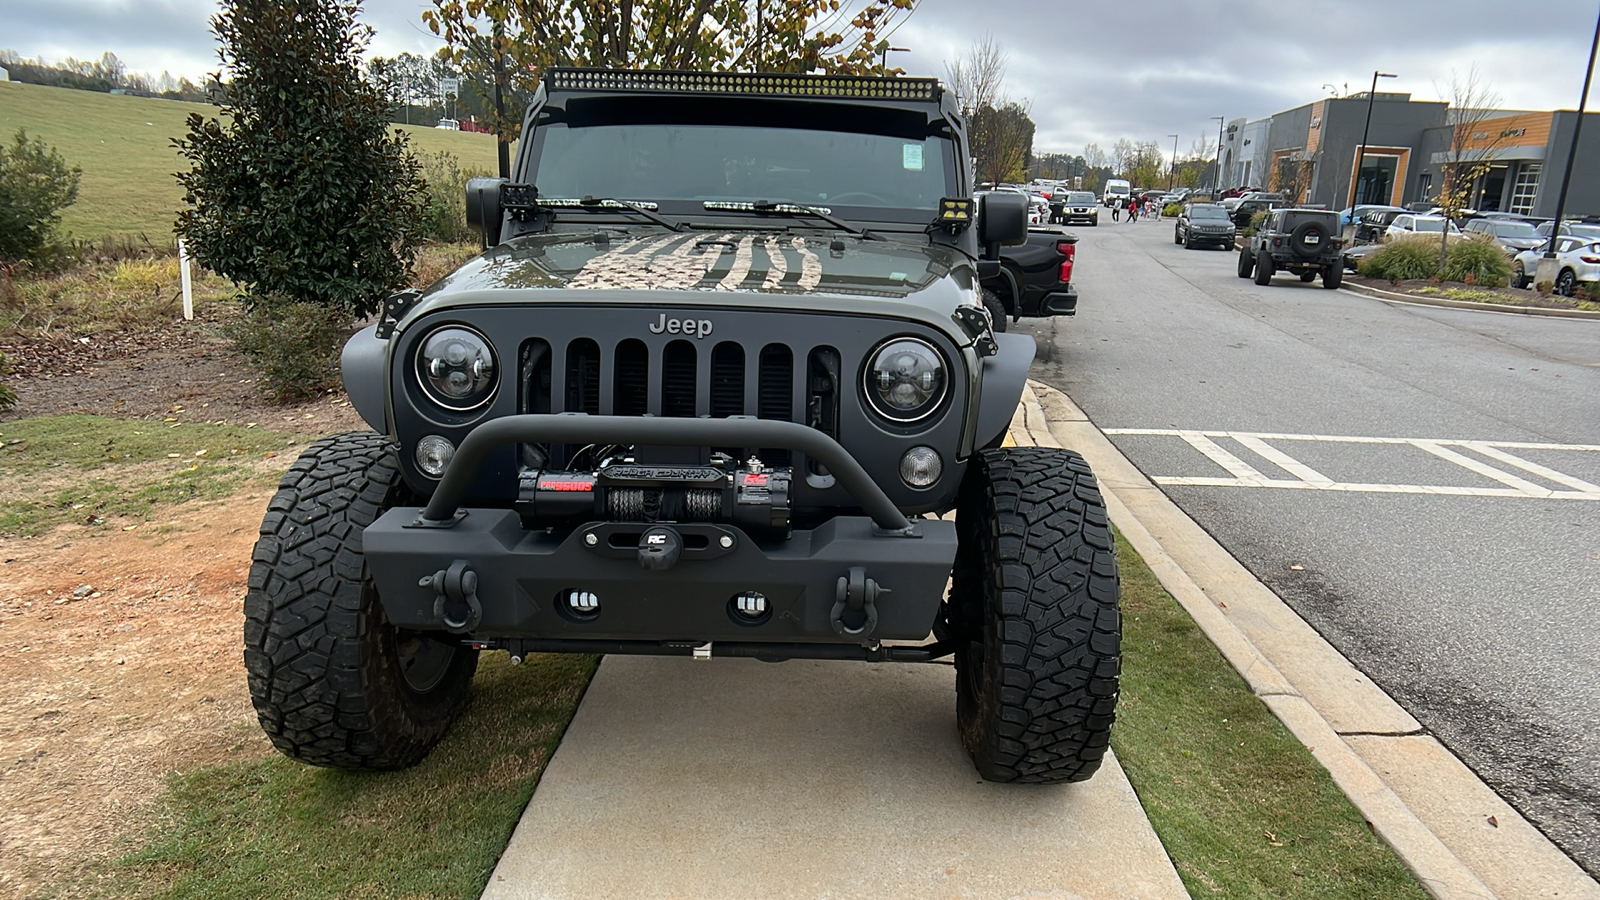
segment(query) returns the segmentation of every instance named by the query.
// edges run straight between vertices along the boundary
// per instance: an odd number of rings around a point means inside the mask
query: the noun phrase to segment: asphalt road
[[[1600,321],[1544,318],[1387,304],[1278,275],[1267,288],[1236,277],[1234,252],[1184,249],[1172,243],[1172,220],[1080,227],[1075,281],[1082,296],[1077,317],[1015,324],[1040,340],[1033,376],[1068,393],[1135,464],[1234,555],[1589,872],[1600,877],[1600,618]]]

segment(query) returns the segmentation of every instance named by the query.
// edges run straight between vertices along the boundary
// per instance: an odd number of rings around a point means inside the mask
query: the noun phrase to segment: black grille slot
[[[664,350],[662,372],[662,415],[666,417],[694,417],[696,413],[697,376],[696,369],[696,351],[693,344],[680,340],[669,343]]]
[[[762,349],[759,360],[758,387],[758,418],[793,422],[794,384],[794,362],[792,352],[788,346],[779,344],[769,344]],[[758,453],[762,460],[773,465],[789,465],[791,455],[787,449],[763,448]]]
[[[535,338],[525,343],[522,350],[523,411],[541,414],[551,412],[551,347],[545,340]]]
[[[568,345],[564,411],[598,415],[600,403],[600,350],[592,339],[576,339]]]
[[[830,347],[819,347],[812,350],[808,356],[806,408],[806,425],[838,439],[841,392],[841,367],[839,351]],[[814,475],[825,476],[829,474],[825,467],[814,460],[808,459],[807,466]]]
[[[629,339],[619,344],[616,350],[614,365],[614,414],[625,416],[645,415],[648,411],[649,377],[649,350],[641,340]]]
[[[711,377],[709,413],[714,419],[744,414],[744,350],[739,344],[731,342],[721,342],[713,348],[710,364]]]

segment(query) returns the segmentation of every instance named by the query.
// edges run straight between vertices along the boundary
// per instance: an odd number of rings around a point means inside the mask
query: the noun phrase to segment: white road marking
[[[1152,481],[1165,485],[1274,488],[1278,489],[1490,497],[1502,497],[1600,501],[1600,486],[1511,454],[1506,450],[1540,450],[1600,453],[1600,445],[1413,438],[1391,438],[1174,429],[1105,428],[1107,435],[1169,436],[1182,439],[1232,476],[1154,476]],[[1506,486],[1497,488],[1459,485],[1435,485],[1338,482],[1299,461],[1271,443],[1292,441],[1344,444],[1398,445],[1412,447]],[[1270,478],[1216,443],[1213,438],[1230,439],[1295,477],[1291,479]],[[1544,487],[1451,448],[1460,448],[1568,488],[1561,490]]]

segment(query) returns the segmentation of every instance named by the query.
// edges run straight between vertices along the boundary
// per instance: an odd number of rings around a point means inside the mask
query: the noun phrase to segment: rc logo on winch
[[[651,324],[647,327],[654,334],[666,333],[671,334],[680,334],[702,338],[709,336],[713,330],[713,323],[707,319],[683,319],[669,318],[663,312],[656,323]]]

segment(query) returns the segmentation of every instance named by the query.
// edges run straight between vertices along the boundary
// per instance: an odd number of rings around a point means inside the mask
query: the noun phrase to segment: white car
[[[1385,241],[1414,234],[1440,234],[1447,227],[1450,234],[1461,234],[1460,229],[1450,220],[1442,216],[1404,214],[1395,217],[1386,230],[1384,236]]]
[[[459,121],[455,119],[447,118],[441,118],[434,128],[442,130],[460,130]]]
[[[1556,255],[1559,267],[1554,284],[1554,291],[1562,296],[1572,296],[1578,284],[1600,282],[1600,241],[1589,237],[1562,236],[1557,238]],[[1514,258],[1511,285],[1518,288],[1531,286],[1540,258],[1544,255],[1545,247],[1520,251]]]

